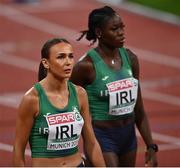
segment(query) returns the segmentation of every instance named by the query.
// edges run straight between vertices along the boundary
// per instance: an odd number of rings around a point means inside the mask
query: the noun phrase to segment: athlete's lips
[[[70,68],[63,70],[67,73],[71,73],[72,69]]]
[[[123,35],[120,39],[121,43],[124,43],[125,41],[125,37]]]
[[[124,43],[125,41],[125,37],[124,36],[120,36],[115,39],[121,43]]]
[[[122,47],[123,46],[125,42],[125,38],[120,38],[116,39],[116,42],[115,43],[120,46]]]

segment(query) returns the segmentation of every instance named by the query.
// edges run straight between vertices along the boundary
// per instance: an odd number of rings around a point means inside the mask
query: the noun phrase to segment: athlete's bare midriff
[[[32,166],[35,167],[58,167],[56,166],[61,167],[75,167],[79,165],[82,161],[82,158],[80,153],[78,152],[72,155],[63,157],[55,158],[32,158]]]

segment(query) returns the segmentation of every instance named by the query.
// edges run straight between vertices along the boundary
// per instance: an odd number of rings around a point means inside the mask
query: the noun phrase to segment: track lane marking
[[[157,91],[147,90],[148,89],[144,89],[142,90],[143,94],[142,95],[144,98],[156,101],[165,103],[177,106],[180,106],[180,97],[178,96],[170,95],[165,93],[161,93]]]
[[[13,11],[16,13],[14,13],[11,11],[13,10],[8,8],[6,15],[6,17],[10,18],[10,19],[22,24],[24,24],[31,27],[39,30],[42,31],[52,34],[56,35],[60,35],[60,33],[64,30],[65,33],[67,37],[68,38],[74,41],[75,34],[77,34],[77,32],[73,30],[73,31],[64,27],[54,24],[51,23],[52,24],[46,29],[45,29],[37,25],[36,23],[37,21],[40,26],[39,21],[43,24],[45,23],[47,24],[45,25],[50,24],[50,22],[48,22],[44,20],[36,18],[21,12],[22,13],[17,13],[17,11]],[[160,54],[156,54],[156,57],[152,59],[151,60],[152,52],[147,51],[147,53],[151,54],[151,57],[150,54],[147,58],[147,56],[140,57],[140,59],[144,59],[144,60],[160,64],[162,64],[162,57],[164,60],[164,56],[165,55]],[[169,57],[165,57],[166,58],[168,58],[168,61],[164,62],[163,61],[163,65],[165,65],[169,66],[174,67],[179,69],[180,67],[180,66],[176,66],[179,65],[179,59]],[[11,18],[13,17],[15,18],[14,16],[10,16],[8,13],[8,10],[12,15],[15,14],[21,14],[25,15],[21,17],[17,17],[19,18],[15,20]],[[145,54],[145,50],[136,49],[139,51]],[[2,5],[0,5],[0,12],[2,15]],[[82,41],[81,41],[82,44],[88,44]],[[61,27],[61,30],[56,32],[57,28],[59,30]],[[169,61],[172,61],[173,62],[171,65]],[[26,21],[29,19],[30,19],[30,22]],[[69,36],[67,35],[70,34]],[[1,143],[0,146],[2,145]],[[53,29],[53,33],[52,31]],[[22,19],[24,20],[21,20]],[[31,22],[33,23],[30,23]],[[159,59],[156,59],[157,58]],[[168,62],[168,65],[167,64]]]
[[[68,28],[64,26],[61,26],[59,25],[48,21],[31,15],[23,12],[14,8],[10,7],[9,7],[6,5],[0,5],[0,15],[2,15],[10,20],[14,22],[19,23],[37,30],[50,34],[57,36],[61,36],[62,34],[67,38],[73,41],[78,38],[79,32],[74,30],[75,29]],[[81,40],[83,41],[79,41],[80,44],[90,44],[85,40]]]
[[[62,35],[62,31],[65,37],[75,42],[78,36],[79,36],[79,32],[73,29],[53,23],[48,21],[31,15],[23,12],[19,10],[13,8],[6,5],[0,5],[0,14],[15,22],[22,24],[40,31],[55,35],[57,36]],[[157,53],[150,51],[145,50],[136,48],[132,46],[129,46],[129,48],[131,48],[139,53],[141,53],[137,56],[141,59],[152,62],[158,64],[164,65],[180,69],[180,59],[171,56],[167,56],[159,53]],[[89,45],[89,41],[88,43],[85,39],[83,39],[78,43],[85,45]],[[43,25],[45,26],[40,26]],[[152,57],[153,54],[153,59]]]
[[[10,55],[0,51],[0,62],[8,65],[12,65],[16,67],[21,68],[32,71],[34,72],[38,70],[39,63],[36,61],[31,60],[15,56]]]
[[[4,143],[0,142],[0,150],[6,151],[9,152],[13,152],[13,145],[11,145]],[[25,155],[27,156],[31,156],[31,151],[28,149],[25,150]]]
[[[160,141],[165,143],[169,143],[167,144],[159,144],[159,150],[162,151],[172,150],[176,150],[180,149],[180,138],[175,137],[171,136],[158,133],[153,132],[152,135],[154,140]],[[11,152],[13,151],[13,147],[12,145],[0,142],[0,150],[2,150],[6,151]],[[26,149],[25,151],[25,155],[27,156],[31,156],[31,152],[30,149]],[[138,131],[137,132],[137,136],[140,137],[140,135]]]

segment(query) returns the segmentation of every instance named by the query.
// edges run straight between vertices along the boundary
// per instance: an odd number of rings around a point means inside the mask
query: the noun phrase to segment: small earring
[[[97,38],[100,39],[101,37],[101,35],[98,35]]]

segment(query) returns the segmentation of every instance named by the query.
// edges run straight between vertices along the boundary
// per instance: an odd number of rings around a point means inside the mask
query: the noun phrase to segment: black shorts
[[[113,152],[119,155],[119,156],[124,154],[130,151],[137,149],[137,140],[135,132],[135,128],[134,123],[130,124],[129,124],[123,127],[107,128],[93,128],[97,139],[101,147],[102,152]]]

